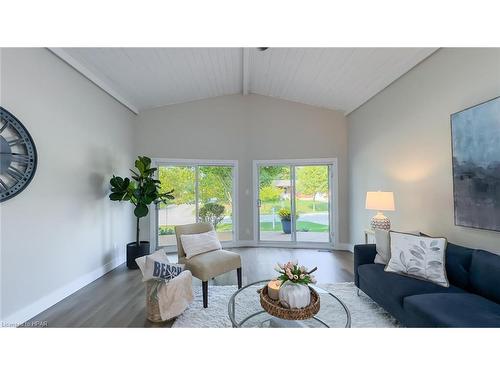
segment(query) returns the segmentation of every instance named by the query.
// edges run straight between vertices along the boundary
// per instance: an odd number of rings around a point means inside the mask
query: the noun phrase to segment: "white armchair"
[[[180,238],[181,235],[205,233],[214,229],[211,223],[198,223],[176,226],[175,231],[177,240],[178,262],[186,265],[186,269],[191,271],[192,275],[202,281],[203,304],[204,308],[208,308],[208,280],[222,274],[233,270],[237,271],[238,288],[242,288],[242,272],[240,255],[226,250],[215,250],[200,254],[188,259],[186,257]]]

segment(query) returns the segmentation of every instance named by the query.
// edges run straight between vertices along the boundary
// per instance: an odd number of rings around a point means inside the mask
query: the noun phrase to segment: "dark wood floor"
[[[128,270],[124,264],[117,268],[43,312],[29,321],[46,322],[45,326],[50,327],[171,327],[172,322],[157,325],[147,321],[145,313],[145,292],[139,270]],[[309,267],[317,266],[319,271],[315,272],[318,284],[353,281],[353,254],[346,251],[336,251],[332,252],[304,249],[252,248],[232,249],[241,255],[243,268],[243,285],[265,279],[273,278],[276,274],[273,268],[276,262],[284,262],[294,259]],[[216,278],[211,282],[215,285],[231,285],[236,284],[236,272],[232,272]],[[201,283],[197,279],[194,284],[194,288],[201,288]],[[170,255],[170,260],[176,262],[177,255]]]

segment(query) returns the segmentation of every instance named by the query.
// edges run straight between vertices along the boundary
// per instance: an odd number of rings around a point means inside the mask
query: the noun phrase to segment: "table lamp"
[[[366,197],[366,209],[373,210],[378,210],[377,214],[371,219],[371,229],[377,229],[390,230],[390,220],[381,211],[395,211],[394,196],[393,192],[386,192],[378,191],[376,192],[367,192]]]

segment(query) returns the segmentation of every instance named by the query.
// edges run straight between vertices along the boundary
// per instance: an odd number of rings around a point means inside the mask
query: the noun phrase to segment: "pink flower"
[[[293,275],[288,275],[289,279],[292,280],[293,280],[294,276],[293,278]]]
[[[300,276],[300,279],[304,279],[305,277],[304,273],[303,275],[302,273]]]

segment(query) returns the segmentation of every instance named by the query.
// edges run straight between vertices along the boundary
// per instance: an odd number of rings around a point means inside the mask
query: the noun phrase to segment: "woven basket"
[[[263,309],[271,315],[286,320],[306,320],[311,318],[317,314],[320,308],[320,298],[317,292],[313,289],[309,287],[311,295],[311,303],[307,307],[288,309],[281,306],[279,302],[270,298],[268,294],[267,285],[260,292],[260,303]]]
[[[157,283],[156,281],[150,280],[146,282],[146,314],[148,320],[154,323],[161,323],[165,321],[161,319],[160,311],[158,301],[151,294],[153,289]]]

